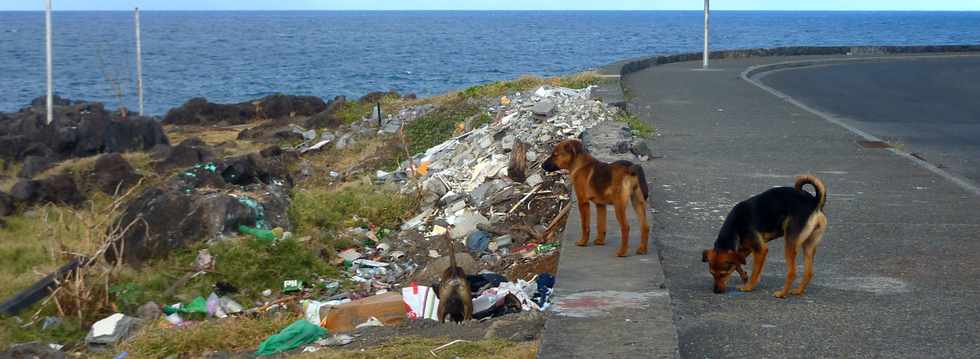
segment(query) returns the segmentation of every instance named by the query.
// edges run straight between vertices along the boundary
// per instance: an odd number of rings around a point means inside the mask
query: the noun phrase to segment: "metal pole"
[[[137,6],[134,11],[135,34],[136,38],[136,56],[137,86],[137,90],[139,105],[139,115],[144,116],[144,106],[143,87],[142,74],[141,51],[141,38],[140,21],[139,10]]]
[[[53,120],[53,82],[52,47],[52,27],[51,22],[52,0],[46,0],[45,22],[46,36],[46,84],[47,88],[46,105],[46,118],[47,124],[51,124]]]
[[[703,62],[703,68],[707,69],[709,65],[709,0],[704,0],[704,39]]]

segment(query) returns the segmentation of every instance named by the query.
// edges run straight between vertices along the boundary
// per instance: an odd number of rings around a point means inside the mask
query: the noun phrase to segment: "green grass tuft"
[[[619,121],[627,124],[635,136],[647,139],[651,138],[656,133],[655,128],[649,125],[634,115],[626,113],[622,113],[617,119]]]
[[[297,233],[301,235],[307,235],[319,231],[332,232],[346,227],[372,224],[382,227],[391,228],[400,224],[403,217],[407,216],[414,207],[414,201],[395,192],[383,190],[379,187],[367,184],[357,184],[336,190],[331,190],[316,188],[294,191],[288,213]],[[353,221],[354,215],[362,220]]]

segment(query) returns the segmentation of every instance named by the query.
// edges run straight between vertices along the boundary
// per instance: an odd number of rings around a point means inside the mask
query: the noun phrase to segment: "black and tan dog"
[[[648,197],[648,189],[644,172],[640,166],[627,161],[619,161],[607,164],[592,157],[579,140],[565,140],[558,144],[551,155],[542,165],[543,169],[550,172],[561,170],[568,170],[577,198],[582,224],[582,237],[575,245],[584,246],[588,244],[590,233],[590,202],[596,205],[598,235],[595,241],[595,245],[604,245],[606,233],[606,206],[612,204],[621,230],[621,242],[616,256],[625,257],[629,248],[629,233],[630,227],[626,216],[627,206],[632,200],[632,205],[641,226],[641,241],[636,254],[646,254],[648,250],[649,227],[646,216],[646,201]]]
[[[739,291],[751,291],[758,284],[768,251],[768,241],[785,236],[785,251],[787,271],[784,287],[774,293],[774,297],[783,298],[788,294],[803,295],[813,275],[813,261],[817,246],[827,226],[827,220],[823,210],[827,193],[825,185],[816,176],[802,175],[796,178],[795,187],[779,187],[770,189],[737,204],[728,215],[720,231],[713,248],[703,252],[702,261],[709,263],[709,270],[714,279],[714,293],[724,293],[729,276],[735,271],[739,273],[743,284]],[[796,289],[790,290],[796,275],[796,258],[799,247],[804,251],[804,273],[802,281]],[[747,278],[746,272],[741,268],[749,254],[753,255],[752,278]],[[814,186],[815,197],[802,189],[807,184]]]
[[[439,322],[445,322],[447,315],[452,321],[459,322],[472,319],[473,311],[471,288],[467,280],[465,271],[457,265],[455,256],[454,243],[447,231],[445,237],[449,246],[449,251],[450,265],[443,273],[439,284],[438,291],[439,303],[437,312]]]

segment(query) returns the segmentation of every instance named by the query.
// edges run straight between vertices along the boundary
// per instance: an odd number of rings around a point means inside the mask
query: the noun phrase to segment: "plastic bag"
[[[271,336],[260,344],[256,353],[257,356],[266,356],[278,353],[292,350],[315,341],[328,333],[325,329],[311,323],[304,319],[300,319],[293,323],[276,334]]]

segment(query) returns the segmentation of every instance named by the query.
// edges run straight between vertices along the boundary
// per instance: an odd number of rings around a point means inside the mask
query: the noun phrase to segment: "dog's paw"
[[[637,255],[644,255],[648,253],[648,249],[645,247],[640,247],[642,248],[638,248],[636,252]]]
[[[782,290],[777,290],[779,291],[774,292],[773,296],[777,298],[784,299],[786,296],[786,292]]]
[[[750,292],[754,289],[753,288],[748,286],[749,285],[745,285],[741,286],[738,286],[737,289],[738,291],[743,292]]]
[[[800,288],[795,288],[790,291],[790,294],[795,295],[803,295],[805,292],[805,290]]]
[[[580,240],[575,242],[575,243],[577,246],[581,246],[583,247],[588,245],[588,239],[582,239]]]
[[[600,246],[605,245],[605,240],[603,239],[597,239],[594,243],[595,245]]]
[[[616,257],[626,257],[628,252],[628,250],[626,249],[622,249],[618,251],[617,251],[616,255],[618,256]]]

